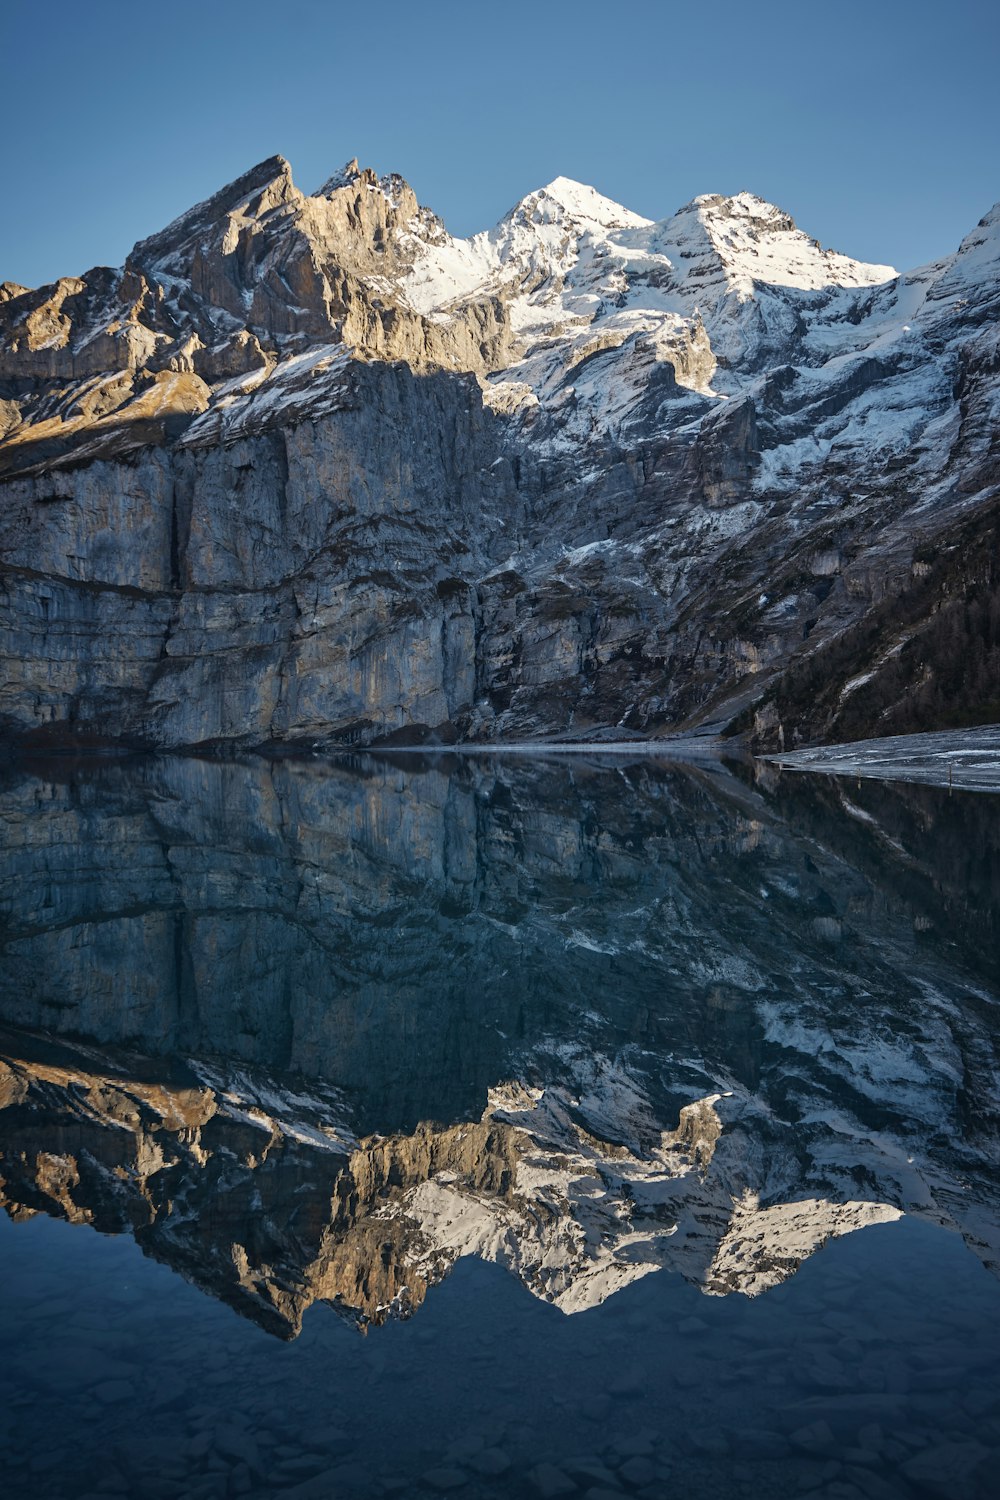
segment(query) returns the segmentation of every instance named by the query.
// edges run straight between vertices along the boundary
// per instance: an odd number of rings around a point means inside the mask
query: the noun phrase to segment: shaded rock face
[[[283,1338],[294,1335],[309,1304],[323,1299],[364,1324],[410,1314],[463,1254],[501,1263],[532,1292],[572,1314],[655,1269],[670,1268],[711,1295],[766,1292],[831,1237],[909,1212],[954,1226],[989,1267],[1000,1265],[995,1159],[998,1060],[986,988],[997,984],[995,817],[932,790],[792,784],[646,764],[408,766],[366,762],[332,773],[305,761],[237,763],[165,758],[99,767],[59,758],[10,777],[0,791],[0,1199],[15,1218],[39,1211],[135,1238],[145,1249]]]
[[[1000,723],[1000,536],[995,505],[988,505],[969,517],[962,517],[914,551],[909,577],[819,653],[792,664],[762,699],[735,721],[735,728],[749,731],[755,747],[773,749],[785,744],[848,741],[875,728],[885,735],[911,734],[935,728]]]
[[[993,588],[968,632],[986,642],[977,669],[939,691],[940,668],[913,645],[962,571],[967,536],[995,530],[1000,225],[994,210],[948,260],[905,276],[820,249],[780,211],[749,194],[703,197],[655,225],[566,178],[528,196],[490,233],[456,241],[402,180],[348,165],[312,196],[300,192],[282,158],[269,159],[135,248],[125,263],[34,290],[3,283],[0,310],[0,729],[8,740],[166,747],[662,733],[676,728],[738,728],[764,745],[899,726],[914,687],[931,718],[987,717],[995,707]],[[889,660],[891,684],[834,707],[850,680]],[[927,558],[958,560],[915,594]],[[812,684],[821,679],[829,701],[815,711]]]
[[[510,466],[499,454],[493,414],[469,400],[469,384],[436,375],[415,376],[405,367],[355,366],[345,371],[338,415],[168,457],[161,450],[14,483],[2,525],[9,563],[3,606],[3,656],[16,666],[17,680],[5,683],[0,719],[11,734],[62,741],[66,736],[173,744],[383,736],[406,724],[445,726],[469,713],[475,695],[474,593],[467,577],[489,566],[489,539],[478,530],[481,517],[512,508]]]

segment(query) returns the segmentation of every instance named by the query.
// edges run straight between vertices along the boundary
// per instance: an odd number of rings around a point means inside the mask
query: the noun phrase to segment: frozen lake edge
[[[760,758],[788,770],[909,782],[984,792],[1000,793],[1000,724],[866,740],[767,755]]]

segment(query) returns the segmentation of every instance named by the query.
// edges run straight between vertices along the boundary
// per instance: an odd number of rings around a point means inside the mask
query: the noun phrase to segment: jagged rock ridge
[[[948,259],[903,276],[818,247],[780,210],[748,193],[703,196],[656,224],[563,177],[525,197],[492,232],[455,240],[402,179],[348,165],[310,196],[276,156],[136,246],[120,271],[101,268],[32,292],[5,282],[0,295],[1,648],[10,665],[0,696],[0,723],[9,737],[172,745],[620,734],[741,724],[766,742],[836,728],[853,680],[885,660],[905,663],[866,711],[874,722],[940,667],[935,655],[899,654],[954,586],[954,570],[908,608],[919,617],[894,637],[893,602],[926,576],[927,556],[964,554],[963,527],[992,516],[996,478],[1000,217],[995,209]],[[827,662],[833,685],[821,709],[785,686]],[[963,627],[992,644],[990,608]],[[985,702],[981,673],[956,695]]]

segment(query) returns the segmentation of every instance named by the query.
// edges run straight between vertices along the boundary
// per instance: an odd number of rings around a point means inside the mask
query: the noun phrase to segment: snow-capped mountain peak
[[[560,404],[570,389],[590,407],[584,426],[595,416],[603,429],[618,430],[614,411],[631,411],[654,366],[670,363],[678,386],[709,395],[718,365],[741,375],[725,375],[715,394],[736,394],[766,361],[789,357],[802,338],[802,295],[840,293],[880,286],[896,276],[893,267],[867,264],[825,249],[799,229],[784,210],[751,193],[702,195],[658,223],[641,217],[582,183],[561,176],[523,198],[493,230],[464,241],[445,235],[417,243],[402,291],[410,306],[425,316],[442,320],[487,297],[505,305],[511,357],[493,380],[531,391],[542,404]],[[613,380],[602,364],[594,386],[579,383],[578,367],[595,355],[620,349]]]
[[[517,219],[540,223],[559,222],[567,218],[584,226],[591,224],[607,229],[646,226],[651,222],[597,191],[594,187],[560,175],[544,186],[527,194],[511,211],[504,222]]]
[[[731,196],[707,194],[695,198],[657,228],[660,243],[673,248],[677,261],[692,261],[708,255],[716,258],[731,288],[745,297],[758,285],[814,290],[832,286],[849,287],[877,285],[893,279],[897,273],[893,266],[864,263],[821,246],[798,228],[790,215],[777,206],[745,190]]]

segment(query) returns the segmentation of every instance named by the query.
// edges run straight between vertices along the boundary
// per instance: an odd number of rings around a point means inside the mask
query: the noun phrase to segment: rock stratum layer
[[[1000,704],[1000,586],[995,536],[1000,350],[1000,208],[995,208],[947,259],[905,275],[822,249],[778,209],[749,194],[704,196],[656,224],[563,177],[527,197],[491,232],[455,240],[402,180],[349,165],[310,197],[294,186],[287,162],[273,157],[134,248],[121,270],[100,268],[37,290],[0,286],[0,733],[18,741],[156,747],[649,735],[690,728],[744,730],[761,746],[991,718]]]

